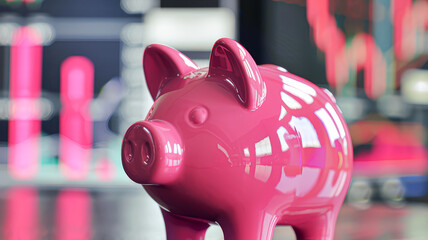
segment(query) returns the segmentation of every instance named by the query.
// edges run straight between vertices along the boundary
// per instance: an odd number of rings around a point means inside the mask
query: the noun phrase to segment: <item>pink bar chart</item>
[[[15,31],[12,42],[10,61],[10,96],[9,137],[8,166],[10,174],[17,179],[28,179],[32,178],[37,174],[40,157],[40,150],[39,144],[41,128],[39,99],[41,94],[42,50],[40,37],[37,32],[28,27],[20,27]]]
[[[92,118],[89,111],[90,104],[93,97],[94,69],[92,62],[87,58],[79,56],[74,56],[66,59],[61,66],[61,76],[60,97],[62,105],[62,109],[60,115],[59,157],[61,169],[67,178],[71,180],[83,180],[88,174],[90,162],[92,156],[91,151],[93,139],[93,127]]]

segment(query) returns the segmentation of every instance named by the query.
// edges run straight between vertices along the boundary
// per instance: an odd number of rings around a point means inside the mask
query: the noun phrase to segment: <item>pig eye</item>
[[[201,106],[197,106],[190,111],[189,116],[189,121],[194,125],[200,125],[204,123],[207,120],[208,116],[208,111],[205,107]]]

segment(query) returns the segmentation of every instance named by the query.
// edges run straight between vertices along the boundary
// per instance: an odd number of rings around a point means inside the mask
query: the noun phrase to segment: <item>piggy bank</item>
[[[144,49],[143,66],[149,91],[155,101],[145,120],[137,122],[130,126],[124,137],[122,145],[122,163],[125,171],[132,180],[142,185],[150,196],[159,204],[164,218],[168,239],[204,239],[205,232],[210,224],[219,224],[226,240],[271,239],[276,224],[292,226],[298,239],[333,239],[336,219],[351,180],[353,155],[351,139],[345,122],[332,94],[328,90],[320,88],[308,81],[290,73],[286,69],[273,65],[257,65],[247,50],[234,40],[223,38],[214,43],[208,68],[200,68],[190,59],[178,51],[166,46],[154,44]]]

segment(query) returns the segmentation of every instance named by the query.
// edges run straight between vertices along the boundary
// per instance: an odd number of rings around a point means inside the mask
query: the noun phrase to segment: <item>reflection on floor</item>
[[[17,240],[42,240],[46,239],[65,240],[110,240],[165,239],[164,225],[158,206],[139,188],[119,189],[103,188],[99,189],[55,188],[43,188],[15,187],[6,189],[0,189],[0,239]],[[336,232],[336,239],[425,239],[428,234],[428,205],[409,205],[399,208],[392,208],[382,205],[374,205],[365,210],[359,210],[346,205],[342,208],[338,221]],[[281,226],[276,228],[273,239],[295,239],[294,234],[290,227]],[[221,229],[217,226],[213,226],[208,230],[206,239],[223,239]]]

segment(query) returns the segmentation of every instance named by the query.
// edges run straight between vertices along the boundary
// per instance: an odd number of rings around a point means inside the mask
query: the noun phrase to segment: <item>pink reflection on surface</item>
[[[89,112],[89,104],[93,97],[94,68],[92,62],[87,58],[79,56],[74,56],[66,59],[61,66],[61,87],[60,91],[63,108],[60,114],[60,156],[61,168],[65,174],[70,179],[77,180],[85,178],[88,172],[91,158],[91,150],[93,138],[93,129],[92,118]]]
[[[38,207],[39,205],[39,200],[38,193],[35,189],[22,187],[20,188],[12,188],[7,191],[6,202],[5,216],[4,233],[4,240],[34,240],[38,239],[39,231],[39,223],[38,225],[39,211]]]
[[[9,156],[8,165],[10,174],[17,179],[29,179],[33,177],[37,174],[39,159],[39,140],[41,128],[40,115],[40,108],[38,101],[41,94],[41,80],[42,52],[41,39],[37,32],[27,27],[21,27],[14,32],[11,49],[10,68],[10,88],[9,95],[11,102],[10,108],[9,131]]]
[[[91,207],[90,196],[88,192],[84,190],[80,189],[67,189],[60,192],[57,198],[56,221],[57,226],[56,227],[57,230],[55,238],[57,240],[87,240],[91,239]]]
[[[428,153],[424,146],[422,141],[423,137],[417,135],[426,130],[418,124],[404,123],[400,125],[396,125],[390,122],[382,121],[370,121],[362,120],[352,124],[351,129],[356,146],[363,144],[370,144],[372,149],[364,151],[359,151],[355,158],[355,165],[354,172],[359,175],[374,177],[389,175],[403,175],[407,174],[416,175],[421,175],[425,174],[428,164]]]

